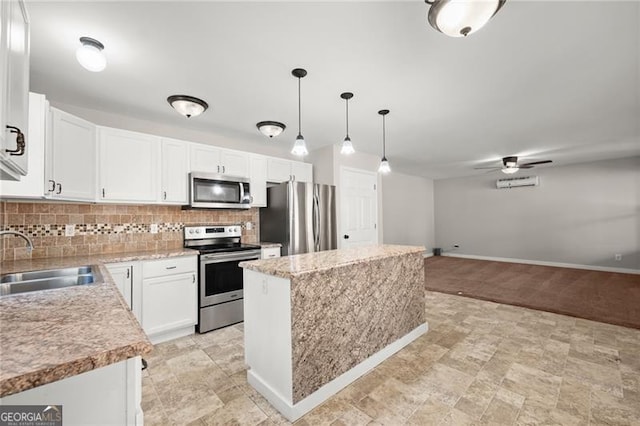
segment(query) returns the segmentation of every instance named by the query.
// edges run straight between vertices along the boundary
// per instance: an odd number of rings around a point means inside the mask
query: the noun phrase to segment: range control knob
[[[197,227],[196,232],[198,235],[201,231],[201,229],[199,228],[198,229]]]
[[[188,232],[189,234],[193,234],[194,232],[194,230],[193,229],[189,229]]]

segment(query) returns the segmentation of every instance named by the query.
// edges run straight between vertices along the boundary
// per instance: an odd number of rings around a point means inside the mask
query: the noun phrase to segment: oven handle
[[[250,253],[241,253],[243,254],[235,253],[220,254],[210,255],[200,255],[200,262],[203,264],[220,263],[239,260],[243,261],[247,260],[256,260],[260,259],[260,251]]]

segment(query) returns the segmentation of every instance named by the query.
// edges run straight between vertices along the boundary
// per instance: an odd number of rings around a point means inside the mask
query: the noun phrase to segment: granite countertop
[[[284,278],[290,278],[301,275],[348,265],[363,263],[373,260],[389,257],[400,256],[413,253],[423,253],[426,249],[421,246],[378,245],[358,247],[325,251],[269,259],[241,262],[239,266],[251,270]]]
[[[0,263],[0,267],[3,273],[88,265],[98,265],[97,283],[58,289],[23,293],[0,297],[0,397],[6,396],[151,352],[152,345],[111,278],[104,263],[154,259],[174,256],[195,255],[194,251],[182,249],[171,250],[136,252],[103,255],[25,260]]]
[[[258,244],[262,247],[260,248],[269,248],[278,247],[282,247],[282,244],[280,243],[268,242],[261,242]]]

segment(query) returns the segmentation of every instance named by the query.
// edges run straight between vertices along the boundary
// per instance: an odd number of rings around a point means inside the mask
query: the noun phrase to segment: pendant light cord
[[[299,135],[301,135],[301,79],[302,78],[298,77],[298,102],[299,118],[298,122],[299,126]]]
[[[349,120],[348,103],[349,99],[345,99],[346,103],[346,133],[347,139],[349,136]]]
[[[386,134],[385,119],[385,115],[383,115],[383,158],[386,158]]]

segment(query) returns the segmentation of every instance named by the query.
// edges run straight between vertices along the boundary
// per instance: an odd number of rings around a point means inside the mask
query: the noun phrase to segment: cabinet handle
[[[167,198],[167,192],[165,191],[163,191],[163,199],[166,200]]]
[[[106,195],[105,194],[105,188],[102,188],[102,196],[104,199]]]
[[[54,191],[56,186],[56,182],[53,180],[48,180],[48,181],[51,185],[51,189],[48,189],[48,192],[52,192]]]
[[[62,186],[61,183],[57,183],[56,185],[57,189],[56,194],[61,194],[62,190]]]
[[[194,273],[192,276],[192,283],[195,283],[196,281],[196,277]]]
[[[227,167],[223,166],[223,173],[226,173],[226,168]]]
[[[218,164],[217,169],[217,173],[220,173],[220,167]]]
[[[10,130],[10,133],[16,133],[16,149],[5,149],[5,153],[6,152],[13,156],[22,156],[25,152],[26,144],[24,135],[20,129],[16,127],[7,125],[6,128]]]
[[[126,278],[129,279],[130,277],[130,268],[127,268],[127,273]]]
[[[167,270],[176,269],[177,266],[167,266],[166,268]]]

